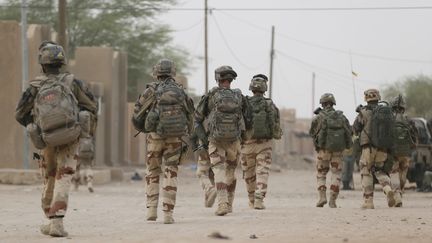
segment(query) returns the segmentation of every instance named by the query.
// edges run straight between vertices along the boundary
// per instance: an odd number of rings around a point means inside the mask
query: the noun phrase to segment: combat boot
[[[373,198],[368,198],[364,200],[364,202],[361,207],[363,209],[374,209]]]
[[[254,202],[254,209],[261,210],[265,209],[264,202],[263,204],[263,199],[261,198],[256,198]]]
[[[331,192],[330,194],[329,207],[332,208],[337,208],[336,202],[337,196],[338,198],[338,193],[334,192]]]
[[[171,211],[165,211],[164,214],[164,224],[172,224],[174,223],[173,212]]]
[[[319,190],[319,200],[316,205],[316,207],[323,207],[327,202],[326,193],[327,192],[323,190]]]
[[[205,193],[205,207],[211,208],[214,204],[217,194],[216,188],[212,187]]]
[[[232,213],[233,211],[233,206],[234,196],[234,192],[228,192],[228,213]]]
[[[63,218],[55,218],[51,219],[49,235],[55,237],[64,237],[68,236],[68,234],[64,229],[63,222]]]
[[[249,207],[252,209],[254,209],[254,200],[251,201],[250,199],[249,203]]]
[[[218,207],[215,213],[218,216],[223,216],[227,214],[228,212],[228,204],[226,203],[220,203],[218,206]]]
[[[147,221],[156,221],[157,217],[157,207],[148,207],[147,210]]]
[[[388,206],[391,207],[395,206],[396,203],[395,198],[395,194],[393,190],[392,190],[390,186],[388,186],[388,185],[384,187],[383,190],[385,192],[387,199]]]
[[[48,224],[41,225],[40,228],[41,233],[45,235],[49,235],[51,224],[52,223],[48,223]]]
[[[402,207],[402,197],[401,192],[396,192],[394,196],[395,200],[395,207]]]

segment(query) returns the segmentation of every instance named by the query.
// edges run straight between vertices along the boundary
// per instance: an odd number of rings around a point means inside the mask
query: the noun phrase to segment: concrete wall
[[[115,51],[111,48],[105,47],[78,47],[75,53],[75,60],[74,65],[69,68],[78,78],[83,79],[89,82],[95,82],[103,84],[103,110],[99,122],[96,140],[98,140],[96,165],[122,165],[126,163],[126,159],[128,144],[126,143],[127,125],[126,126],[127,118],[127,54]]]
[[[31,160],[32,152],[36,151],[29,140],[29,149],[24,149],[24,129],[15,121],[14,114],[16,106],[22,92],[22,78],[21,71],[22,67],[21,50],[21,28],[17,21],[0,21],[0,83],[2,88],[0,90],[0,109],[4,115],[0,122],[0,156],[0,168],[38,168],[37,164]],[[29,25],[27,33],[28,40],[29,68],[29,78],[32,79],[40,73],[40,67],[37,61],[38,47],[42,40],[46,40],[50,38],[50,30],[48,26],[34,25]],[[29,164],[25,165],[23,160],[24,150],[27,152]]]

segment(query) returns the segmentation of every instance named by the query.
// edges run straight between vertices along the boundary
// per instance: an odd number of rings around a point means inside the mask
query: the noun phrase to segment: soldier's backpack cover
[[[69,144],[77,140],[80,134],[81,130],[78,120],[78,111],[79,113],[78,102],[70,87],[73,81],[73,76],[66,73],[53,76],[47,76],[41,80],[37,95],[36,94],[34,105],[34,120],[40,131],[43,140],[47,146],[57,146]]]
[[[147,130],[151,132],[155,132],[162,137],[180,137],[188,134],[188,121],[186,107],[186,95],[183,87],[172,79],[162,82],[157,85],[155,92],[156,101],[154,106],[147,116],[145,124]]]
[[[209,125],[210,137],[216,141],[223,142],[232,142],[240,138],[241,133],[242,111],[242,96],[240,90],[224,89],[217,89],[212,93],[213,101],[215,106],[211,112],[209,116]]]
[[[350,135],[349,135],[345,124],[346,122],[344,117],[342,111],[333,111],[335,110],[328,111],[322,110],[319,114],[322,118],[322,126],[318,134],[318,146],[332,152],[342,151],[346,148],[348,143],[346,139],[350,139]]]
[[[377,106],[373,109],[371,119],[371,124],[370,139],[373,146],[380,149],[392,149],[394,141],[394,136],[395,118],[393,114],[392,110],[388,103],[383,101],[384,102],[379,102]]]

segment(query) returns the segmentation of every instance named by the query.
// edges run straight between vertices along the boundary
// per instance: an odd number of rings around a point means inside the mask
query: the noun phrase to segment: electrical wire
[[[221,37],[224,42],[225,45],[234,59],[242,66],[247,69],[251,70],[255,70],[259,68],[261,66],[256,67],[252,67],[243,63],[241,60],[235,53],[230,46],[227,40],[224,35],[222,30],[219,25],[214,15],[211,15],[214,22]]]
[[[201,19],[199,21],[189,26],[184,28],[177,29],[171,30],[174,32],[182,32],[190,30],[203,23],[203,21],[205,20]]]
[[[357,56],[367,58],[377,59],[385,61],[392,61],[409,63],[413,63],[432,64],[432,61],[424,60],[408,59],[393,57],[380,56],[380,55],[367,54],[358,52],[353,52],[351,51],[325,46],[308,41],[302,40],[286,34],[277,32],[275,34],[285,39],[293,41],[304,45],[313,47],[342,54],[350,55]],[[249,26],[262,31],[269,32],[269,28],[264,27],[260,26],[238,17],[227,13],[223,11],[219,12],[229,17],[245,24]]]

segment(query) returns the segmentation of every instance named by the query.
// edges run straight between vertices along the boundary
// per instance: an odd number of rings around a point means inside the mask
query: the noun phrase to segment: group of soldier
[[[322,95],[320,101],[322,107],[315,111],[316,115],[311,123],[310,134],[313,138],[315,147],[318,153],[316,166],[317,172],[317,187],[319,198],[316,207],[322,207],[327,203],[326,186],[326,174],[331,170],[331,177],[329,207],[336,208],[336,200],[339,194],[342,168],[342,158],[345,154],[346,160],[354,160],[353,150],[360,153],[359,165],[364,201],[360,208],[367,209],[374,209],[374,178],[382,187],[389,207],[402,207],[402,195],[406,179],[411,154],[416,144],[416,130],[414,125],[405,114],[405,102],[400,94],[389,103],[381,100],[380,92],[375,89],[369,89],[364,92],[364,99],[368,103],[364,106],[360,105],[356,110],[358,114],[352,126],[348,122],[342,111],[338,111],[333,108],[336,103],[334,96],[328,93]],[[353,174],[345,173],[343,180],[343,189],[349,189]],[[344,163],[346,169],[352,172],[353,163]]]
[[[204,207],[211,207],[216,203],[215,215],[222,216],[232,212],[237,182],[235,171],[240,162],[248,195],[250,209],[265,210],[264,202],[272,157],[272,140],[281,138],[282,134],[279,111],[271,99],[265,97],[268,79],[264,74],[253,75],[249,86],[252,96],[244,96],[239,89],[232,89],[231,84],[238,74],[229,66],[222,66],[215,69],[216,86],[203,96],[196,107],[181,85],[174,79],[176,72],[175,65],[171,60],[163,59],[153,67],[154,82],[149,83],[136,102],[132,122],[137,130],[146,134],[147,144],[146,177],[147,221],[156,221],[160,190],[160,175],[164,176],[162,184],[162,199],[163,223],[168,224],[174,223],[173,213],[176,202],[178,168],[190,144],[198,159],[196,174],[204,191]],[[42,75],[32,80],[20,99],[16,111],[16,120],[26,128],[35,147],[42,150],[42,156],[39,162],[44,178],[44,186],[42,198],[42,208],[50,223],[40,226],[43,234],[60,237],[68,236],[62,221],[67,209],[69,190],[73,181],[79,182],[79,166],[88,171],[94,156],[94,137],[98,106],[95,98],[84,83],[62,69],[66,62],[65,52],[61,46],[53,42],[46,41],[39,46],[39,62],[42,68]],[[391,148],[385,141],[380,144],[380,135],[388,130],[376,130],[388,126],[389,117],[406,122],[403,99],[399,96],[391,106],[391,111],[376,112],[382,108],[378,90],[370,89],[364,93],[367,105],[357,107],[358,115],[352,127],[342,112],[333,108],[336,103],[334,96],[328,92],[320,98],[321,108],[316,110],[310,131],[317,151],[317,188],[320,195],[316,207],[323,207],[327,202],[326,174],[332,171],[329,206],[335,209],[339,192],[343,152],[351,147],[353,137],[358,137],[361,148],[360,166],[364,202],[361,208],[373,208],[374,176],[382,186],[390,207],[402,207],[401,197],[409,159],[409,152],[415,144],[392,143]],[[389,171],[386,166],[390,157],[395,161]],[[414,133],[409,128],[409,141],[415,141]],[[90,183],[89,191],[93,192],[90,170],[87,179]]]
[[[156,220],[159,195],[159,182],[163,162],[164,168],[164,177],[162,189],[162,204],[164,215],[164,223],[169,224],[174,223],[173,214],[176,199],[178,166],[185,150],[186,142],[182,141],[182,136],[189,136],[190,143],[198,158],[197,174],[205,194],[205,207],[212,207],[216,201],[217,206],[215,214],[221,216],[233,212],[233,205],[237,181],[235,171],[240,160],[244,174],[250,207],[259,210],[265,209],[264,200],[267,190],[267,185],[272,153],[272,140],[281,138],[279,111],[272,101],[263,95],[267,90],[268,78],[262,74],[253,75],[250,86],[253,96],[244,96],[239,89],[231,89],[231,84],[238,74],[229,66],[220,66],[215,71],[215,78],[218,85],[201,98],[196,108],[182,87],[174,80],[175,72],[175,64],[169,60],[162,60],[153,68],[153,76],[157,81],[149,84],[137,100],[132,121],[137,130],[147,133],[147,168],[146,172],[147,220],[152,221]]]
[[[216,215],[222,216],[232,212],[236,186],[235,170],[240,160],[244,174],[250,207],[259,210],[265,209],[264,203],[271,162],[272,140],[281,138],[279,111],[272,101],[263,95],[267,90],[268,78],[262,74],[253,75],[250,86],[253,96],[244,96],[239,89],[231,89],[231,82],[237,77],[237,73],[229,66],[221,66],[215,70],[215,78],[218,85],[202,97],[196,109],[192,100],[186,93],[182,86],[175,81],[175,65],[171,60],[163,59],[153,67],[154,82],[149,83],[136,102],[132,122],[138,131],[146,133],[147,139],[146,182],[147,212],[147,221],[157,220],[157,209],[159,202],[159,188],[160,174],[164,174],[162,190],[162,207],[165,225],[174,223],[173,212],[176,200],[178,167],[190,144],[198,158],[197,175],[204,190],[206,207],[212,207],[217,202]],[[37,149],[41,150],[41,154],[35,154],[44,179],[44,186],[42,194],[42,208],[50,223],[41,226],[40,230],[43,234],[58,237],[64,237],[68,235],[64,228],[63,221],[68,205],[69,190],[73,183],[77,189],[80,178],[80,166],[85,172],[89,191],[93,193],[91,163],[94,158],[94,138],[96,126],[98,104],[95,97],[85,83],[64,70],[66,56],[62,46],[50,41],[45,41],[40,44],[38,60],[42,70],[41,75],[30,81],[17,106],[15,116],[16,120],[25,127],[32,142]],[[185,143],[186,136],[190,140]]]

